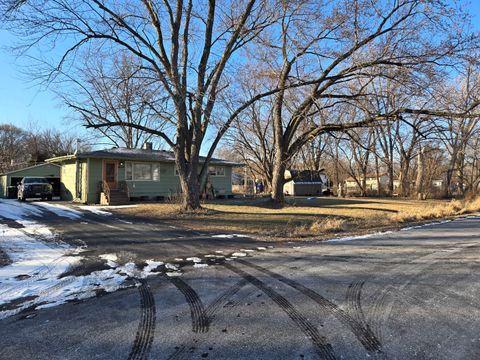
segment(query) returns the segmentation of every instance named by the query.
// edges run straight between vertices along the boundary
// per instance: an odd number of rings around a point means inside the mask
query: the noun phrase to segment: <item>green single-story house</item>
[[[59,195],[60,185],[60,166],[56,164],[52,163],[42,163],[40,164],[20,169],[10,171],[6,173],[0,175],[0,197],[8,197],[8,187],[17,187],[18,183],[26,176],[40,177],[44,177],[49,179],[53,186],[54,190],[54,195]]]
[[[63,200],[85,203],[117,204],[127,202],[131,200],[161,200],[176,196],[181,192],[179,177],[176,171],[174,152],[153,149],[148,145],[142,149],[116,148],[85,152],[51,158],[46,160],[46,162],[60,165],[61,196]],[[209,172],[209,180],[212,185],[216,196],[230,196],[232,192],[232,185],[231,176],[233,167],[241,164],[233,162],[214,158],[210,161]]]

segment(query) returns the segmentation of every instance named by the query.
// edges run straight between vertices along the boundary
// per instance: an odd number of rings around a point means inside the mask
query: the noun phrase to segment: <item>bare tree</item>
[[[0,124],[0,174],[10,170],[16,164],[25,162],[27,159],[26,147],[24,146],[24,142],[27,135],[25,131],[11,124]]]
[[[476,117],[466,117],[461,119],[446,117],[436,124],[437,132],[439,137],[443,142],[450,156],[449,165],[446,177],[446,192],[449,197],[456,191],[463,196],[470,186],[467,186],[466,163],[466,159],[469,146],[476,139],[480,133],[480,114]],[[446,106],[452,109],[452,111],[461,111],[468,108],[477,101],[480,90],[480,72],[477,65],[468,60],[465,66],[465,71],[463,76],[458,78],[458,83],[444,84],[440,90],[443,95],[440,101]],[[452,180],[456,177],[457,181],[455,186]]]
[[[59,156],[69,154],[73,154],[77,149],[78,144],[77,143],[78,137],[55,129],[48,129],[42,130],[33,128],[28,130],[27,134],[23,141],[23,145],[28,158],[27,162],[35,164],[55,156]],[[77,150],[85,150],[89,148],[85,145],[82,145],[82,148]]]
[[[234,121],[232,130],[227,137],[227,143],[236,150],[241,157],[252,177],[259,179],[263,179],[268,187],[271,188],[271,184],[273,167],[274,151],[272,127],[272,115],[270,111],[269,103],[257,102],[247,109]]]
[[[376,137],[374,128],[370,128],[364,129],[360,128],[347,131],[348,139],[344,140],[344,143],[341,149],[345,157],[347,166],[345,170],[350,177],[355,181],[360,191],[360,196],[366,196],[368,192],[367,185],[367,179],[372,170],[372,166],[371,162],[374,152]],[[379,182],[377,186],[381,186]]]
[[[157,2],[146,0],[123,2],[114,1],[86,0],[71,1],[67,0],[45,1],[1,0],[0,5],[7,25],[25,40],[26,46],[55,46],[58,39],[62,39],[70,43],[54,66],[57,73],[76,60],[75,56],[82,47],[92,52],[104,51],[111,54],[120,51],[126,52],[140,63],[145,76],[161,85],[168,100],[167,105],[175,129],[172,133],[122,121],[98,122],[88,126],[95,128],[111,128],[115,126],[127,126],[146,131],[161,138],[174,151],[183,195],[183,206],[186,211],[200,208],[200,184],[206,176],[209,161],[218,143],[235,116],[255,99],[248,101],[231,114],[218,128],[218,132],[208,150],[207,160],[201,165],[199,157],[211,121],[219,120],[215,110],[217,99],[227,86],[225,73],[241,66],[242,58],[233,55],[252,41],[271,21],[270,12],[265,8],[266,2],[253,0],[229,2],[181,0]],[[49,69],[48,79],[57,74]]]
[[[351,119],[345,118],[342,123],[332,110],[348,101],[354,107],[355,100],[369,95],[367,91],[367,84],[377,77],[388,78],[392,72],[387,70],[393,68],[408,68],[412,75],[410,79],[423,79],[430,74],[439,73],[452,56],[466,50],[470,45],[471,37],[461,31],[450,31],[454,28],[462,28],[462,18],[457,10],[441,1],[426,1],[412,0],[363,2],[352,0],[320,6],[320,10],[309,2],[283,3],[279,5],[281,16],[275,36],[268,34],[262,37],[263,43],[268,45],[269,51],[260,52],[258,56],[260,62],[268,61],[271,67],[269,79],[274,77],[281,91],[276,92],[274,111],[275,160],[272,184],[272,200],[277,203],[283,203],[284,174],[286,165],[304,145],[322,133],[347,130],[351,128],[376,125],[381,126],[382,122],[402,119],[403,114],[443,114],[438,109],[400,108],[373,113],[369,112]],[[291,92],[287,85],[299,79],[312,85],[297,95],[298,100],[295,106],[285,100]],[[306,120],[312,125],[303,130],[301,126]]]
[[[63,74],[62,79],[66,79],[66,83],[56,91],[64,101],[67,106],[75,111],[80,118],[81,123],[91,125],[121,123],[117,126],[98,127],[99,131],[114,144],[119,147],[137,148],[155,136],[146,129],[152,129],[156,131],[165,131],[166,127],[172,123],[170,119],[158,114],[164,113],[153,109],[161,109],[164,95],[159,83],[143,77],[141,63],[127,53],[123,52],[112,58],[99,56],[102,54],[84,54],[85,62],[79,64],[75,70],[69,69],[68,73]]]

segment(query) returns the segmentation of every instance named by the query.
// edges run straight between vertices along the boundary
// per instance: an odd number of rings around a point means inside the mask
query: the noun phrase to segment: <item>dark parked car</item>
[[[24,201],[28,198],[38,198],[51,200],[53,193],[53,188],[46,178],[42,177],[24,177],[18,186],[18,192],[17,196],[18,200]]]

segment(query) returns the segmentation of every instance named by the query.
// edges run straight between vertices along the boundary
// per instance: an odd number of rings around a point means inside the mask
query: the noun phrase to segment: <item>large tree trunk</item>
[[[398,192],[399,196],[405,197],[409,196],[410,189],[409,182],[409,178],[408,180],[410,169],[410,162],[406,160],[400,170],[399,177],[399,187]]]
[[[390,196],[394,193],[394,171],[393,162],[390,162],[388,168],[388,192]]]
[[[458,189],[461,195],[464,196],[465,194],[465,158],[463,149],[459,152],[457,160],[457,169],[458,185]]]
[[[378,156],[375,156],[375,165],[376,173],[377,191],[377,196],[381,196],[382,192],[382,188],[380,180],[380,168],[378,158]]]
[[[279,206],[283,205],[285,201],[284,195],[285,173],[286,166],[282,158],[279,156],[275,163],[272,176],[272,182],[271,201],[275,204]]]
[[[422,147],[419,151],[417,157],[418,158],[417,163],[417,172],[416,183],[415,185],[417,197],[420,201],[424,199],[424,178],[423,180],[424,174],[424,148]]]
[[[183,195],[182,200],[182,206],[183,210],[188,211],[193,211],[198,209],[201,207],[200,202],[200,185],[198,180],[198,176],[190,176],[185,179],[184,180],[181,176],[180,181]]]

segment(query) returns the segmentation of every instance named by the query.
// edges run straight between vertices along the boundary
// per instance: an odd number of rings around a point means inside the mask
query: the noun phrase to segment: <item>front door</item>
[[[116,189],[117,187],[117,163],[118,162],[114,161],[105,160],[104,163],[104,170],[103,179],[108,185],[110,189]]]

